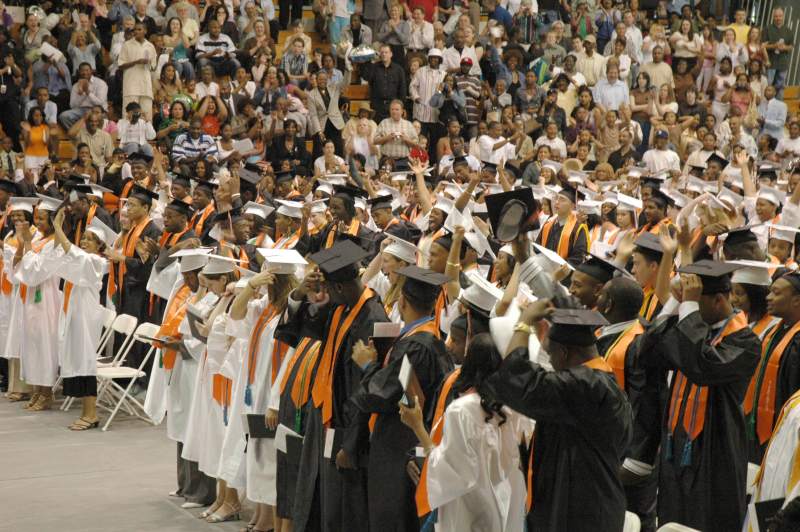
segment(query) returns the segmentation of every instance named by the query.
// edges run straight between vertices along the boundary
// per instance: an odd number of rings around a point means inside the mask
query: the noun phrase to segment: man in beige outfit
[[[142,113],[148,121],[152,120],[153,93],[152,88],[152,73],[156,66],[157,55],[154,47],[146,38],[146,26],[142,23],[137,21],[133,31],[133,37],[125,42],[122,47],[118,58],[119,68],[123,73],[123,92],[122,107],[124,108],[131,102],[139,103]]]

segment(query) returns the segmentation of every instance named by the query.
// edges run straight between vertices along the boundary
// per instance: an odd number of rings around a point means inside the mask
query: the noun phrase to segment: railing
[[[775,8],[782,7],[785,13],[785,24],[793,34],[792,43],[794,47],[791,53],[789,68],[787,74],[786,85],[796,85],[800,76],[800,44],[797,37],[800,33],[800,4],[795,0],[745,0],[743,7],[747,12],[747,17],[751,25],[764,29],[772,23],[772,13]]]

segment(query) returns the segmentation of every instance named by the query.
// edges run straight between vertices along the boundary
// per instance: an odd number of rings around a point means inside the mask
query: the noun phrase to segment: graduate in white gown
[[[27,222],[20,224],[17,229],[21,236],[14,259],[13,271],[18,282],[27,285],[21,316],[20,357],[21,377],[34,388],[31,399],[26,407],[29,411],[49,410],[52,400],[52,388],[58,378],[59,316],[62,304],[62,296],[59,286],[60,279],[55,272],[59,264],[54,259],[55,252],[53,219],[62,201],[42,197],[34,216],[34,222],[38,231],[37,238],[31,238]]]
[[[248,338],[240,380],[244,382],[243,413],[265,416],[268,427],[274,430],[277,426],[277,405],[272,398],[273,386],[280,381],[280,372],[289,351],[289,345],[274,338],[275,331],[286,308],[288,294],[299,284],[293,274],[296,264],[305,262],[295,250],[273,250],[266,256],[262,271],[248,280],[232,305],[230,315],[236,327],[235,335]],[[278,530],[275,508],[277,501],[276,471],[277,457],[274,438],[249,438],[246,456],[247,497],[257,505],[251,523],[255,532],[264,532],[274,528]],[[268,410],[272,400],[274,409]]]
[[[99,426],[96,408],[97,385],[96,374],[96,354],[103,326],[100,298],[104,276],[108,270],[108,260],[101,254],[107,245],[113,245],[117,235],[112,231],[90,225],[80,238],[80,247],[73,245],[63,231],[65,209],[60,209],[54,218],[55,242],[51,257],[41,257],[50,262],[56,275],[65,281],[59,324],[59,363],[65,396],[82,398],[82,414],[69,428],[77,432]]]
[[[460,396],[447,407],[444,416],[443,436],[440,444],[435,447],[425,428],[420,407],[415,403],[413,408],[400,406],[401,420],[413,430],[428,454],[424,470],[426,484],[417,489],[426,489],[427,500],[431,508],[438,511],[435,530],[453,532],[500,530],[507,532],[524,531],[526,487],[520,464],[519,444],[532,428],[532,421],[498,404],[495,398],[482,396],[479,391],[481,383],[500,366],[501,358],[488,332],[474,336],[468,347],[466,359],[453,388]]]
[[[420,251],[416,245],[389,234],[381,243],[381,252],[374,257],[362,275],[362,283],[372,289],[381,297],[386,314],[391,322],[402,324],[398,303],[404,277],[397,275],[396,271],[406,266],[416,264]]]
[[[38,198],[13,197],[7,202],[8,218],[13,229],[3,240],[3,268],[0,280],[2,291],[0,298],[0,355],[8,360],[8,381],[7,398],[13,402],[28,400],[30,398],[31,386],[22,380],[20,373],[19,347],[22,331],[22,315],[23,299],[22,295],[27,289],[19,282],[14,274],[14,257],[20,240],[16,225],[26,223],[32,239],[36,232],[33,222],[33,206],[38,202]]]
[[[233,383],[219,372],[234,339],[227,334],[228,310],[233,297],[226,292],[228,283],[233,280],[234,259],[210,254],[208,264],[201,270],[200,283],[211,293],[220,297],[204,324],[199,324],[199,333],[207,338],[205,356],[198,374],[182,457],[187,460],[198,462],[199,469],[211,477],[217,475],[226,425],[229,420]],[[238,519],[240,508],[238,494],[235,488],[228,488],[224,480],[217,479],[217,497],[213,504],[200,515],[208,522],[215,523]]]
[[[744,531],[749,532],[755,530],[756,517],[754,513],[754,503],[779,499],[785,499],[783,507],[800,495],[800,479],[796,473],[800,468],[800,391],[796,391],[783,406],[755,481],[755,488],[745,521]]]

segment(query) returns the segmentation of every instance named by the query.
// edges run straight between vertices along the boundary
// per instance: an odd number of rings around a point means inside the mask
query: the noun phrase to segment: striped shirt
[[[189,133],[183,133],[177,137],[173,145],[172,152],[172,156],[175,161],[180,161],[186,158],[194,158],[200,156],[206,158],[212,158],[216,160],[218,156],[218,148],[216,143],[210,135],[205,134],[201,134],[197,139],[193,139]]]
[[[412,98],[415,102],[413,108],[413,117],[423,123],[434,123],[438,121],[438,109],[431,107],[430,102],[431,98],[445,77],[445,72],[437,69],[435,70],[427,66],[419,69],[414,76],[410,85],[410,93]],[[416,102],[417,98],[421,101]]]
[[[462,92],[466,98],[466,111],[468,124],[475,124],[479,122],[481,114],[479,104],[479,97],[481,90],[481,81],[477,76],[467,75],[459,75],[456,79],[458,90]]]
[[[382,119],[375,136],[380,137],[394,133],[399,133],[404,135],[416,143],[418,139],[416,132],[412,123],[404,119],[400,119],[399,121],[395,121],[391,118]],[[394,158],[401,158],[409,156],[409,147],[401,140],[397,139],[393,139],[381,145],[381,152],[383,156]]]

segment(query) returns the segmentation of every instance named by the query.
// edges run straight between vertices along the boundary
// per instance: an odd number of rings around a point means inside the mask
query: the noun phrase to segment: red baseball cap
[[[462,65],[466,65],[464,64],[471,66],[473,65],[473,60],[469,57],[465,57],[461,59],[460,64]]]

